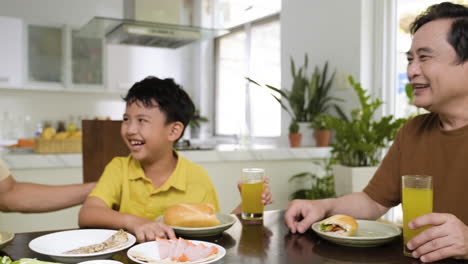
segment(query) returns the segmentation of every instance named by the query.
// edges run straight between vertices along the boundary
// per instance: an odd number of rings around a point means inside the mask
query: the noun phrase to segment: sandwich
[[[331,233],[344,236],[352,236],[356,233],[358,228],[358,224],[354,218],[350,216],[337,214],[325,219],[320,222],[320,230],[323,232]]]
[[[172,226],[181,227],[208,227],[220,225],[220,222],[217,218],[215,214],[215,210],[214,206],[208,203],[181,203],[172,206],[167,209],[164,215],[163,219],[164,223]]]

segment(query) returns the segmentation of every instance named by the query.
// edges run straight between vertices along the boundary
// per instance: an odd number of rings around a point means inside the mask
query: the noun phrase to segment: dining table
[[[240,215],[235,215],[237,219],[233,226],[222,233],[212,237],[192,238],[197,240],[201,240],[218,244],[226,249],[226,255],[216,263],[233,264],[245,263],[250,264],[262,263],[281,264],[312,263],[316,264],[327,263],[395,263],[406,264],[421,263],[420,261],[403,255],[403,244],[401,235],[385,245],[373,247],[351,247],[338,245],[323,239],[311,230],[303,234],[294,234],[290,232],[284,222],[284,210],[264,211],[263,220],[248,221],[241,219]],[[10,243],[0,251],[0,255],[6,255],[15,260],[23,258],[35,258],[46,261],[54,261],[47,256],[32,251],[28,246],[29,242],[37,237],[58,231],[58,230],[25,233],[18,233]],[[113,255],[112,259],[128,264],[134,263],[126,256],[126,249]],[[445,259],[433,263],[468,263],[462,260],[450,259]]]

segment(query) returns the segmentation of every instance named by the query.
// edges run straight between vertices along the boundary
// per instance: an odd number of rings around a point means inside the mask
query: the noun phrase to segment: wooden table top
[[[402,241],[401,237],[388,244],[379,247],[365,248],[360,248],[340,246],[329,242],[315,235],[312,231],[305,234],[290,234],[283,220],[284,211],[265,211],[263,223],[247,223],[243,221],[238,221],[229,229],[219,236],[200,239],[195,240],[202,240],[218,244],[224,247],[228,253],[218,262],[228,264],[253,263],[283,263],[287,264],[304,263],[398,263],[421,263],[417,260],[402,255]],[[53,261],[49,257],[34,252],[29,249],[28,244],[32,239],[56,231],[48,231],[44,232],[22,233],[16,234],[14,240],[1,250],[0,254],[8,255],[14,260],[22,258],[36,258],[40,260]],[[112,257],[127,264],[133,262],[126,257],[126,251],[122,251]],[[434,263],[465,263],[465,261],[448,259]]]

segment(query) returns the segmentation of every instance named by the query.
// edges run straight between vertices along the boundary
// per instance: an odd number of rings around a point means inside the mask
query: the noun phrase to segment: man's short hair
[[[458,63],[463,63],[468,60],[468,7],[458,4],[447,2],[443,2],[443,3],[432,5],[426,11],[419,15],[411,25],[410,30],[411,34],[413,35],[424,25],[429,22],[440,19],[454,19],[450,30],[447,36],[448,43],[455,49],[458,58]]]
[[[178,121],[183,123],[185,128],[193,116],[195,109],[194,105],[190,97],[182,88],[182,87],[175,83],[173,79],[160,79],[150,75],[141,81],[135,83],[130,89],[127,94],[123,99],[127,104],[127,105],[135,103],[141,103],[146,107],[159,107],[160,111],[166,115],[166,124]]]

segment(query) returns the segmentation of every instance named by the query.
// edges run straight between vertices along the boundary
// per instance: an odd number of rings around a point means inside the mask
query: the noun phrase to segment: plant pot
[[[289,134],[289,139],[290,147],[294,148],[299,147],[301,146],[302,136],[302,134],[300,133],[291,133],[293,134]]]
[[[335,188],[336,195],[340,196],[348,194],[355,192],[361,192],[367,185],[371,178],[372,178],[378,167],[351,167],[340,165],[334,165],[333,169]]]
[[[314,134],[316,145],[318,147],[327,147],[329,144],[331,132],[330,130],[315,130],[313,134]]]
[[[313,136],[313,131],[314,131],[310,126],[310,122],[298,122],[299,127],[299,131],[303,136],[301,146],[306,147],[310,147],[315,146],[315,140]]]

